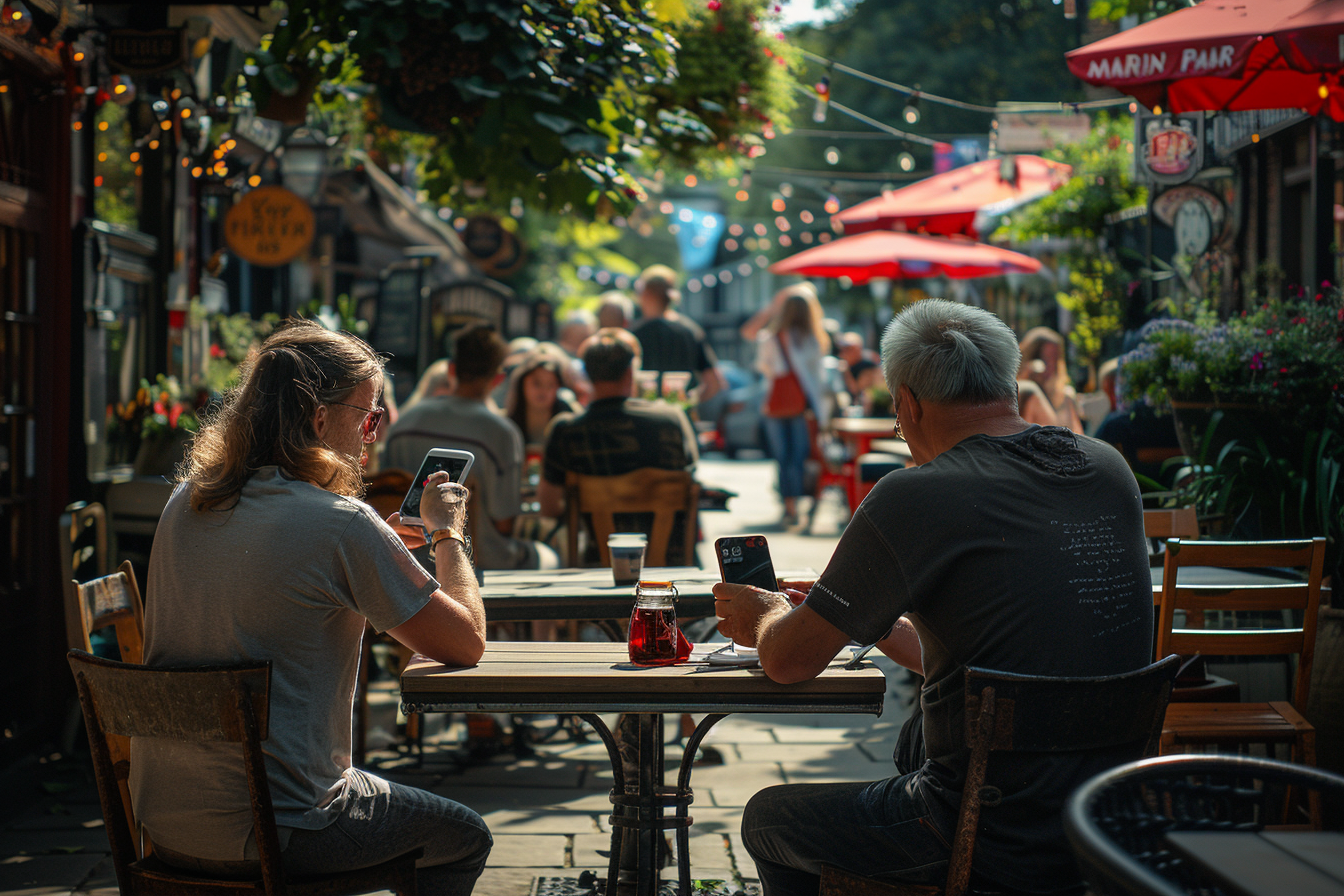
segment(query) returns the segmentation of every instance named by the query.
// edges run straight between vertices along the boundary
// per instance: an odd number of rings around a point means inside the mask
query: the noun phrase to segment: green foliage
[[[129,159],[132,148],[127,121],[127,108],[112,102],[104,102],[96,114],[97,125],[107,124],[106,129],[99,127],[95,132],[95,174],[97,178],[94,189],[94,216],[101,221],[136,228],[138,223],[136,203],[136,164]]]
[[[1133,160],[1133,123],[1128,116],[1110,116],[1099,112],[1085,141],[1046,152],[1046,156],[1073,166],[1072,177],[1064,186],[1005,219],[997,234],[1022,242],[1041,237],[1073,237],[1086,241],[1094,241],[1103,234],[1106,216],[1147,202],[1147,188],[1131,179]]]
[[[1072,314],[1074,323],[1068,337],[1080,356],[1093,368],[1100,362],[1106,337],[1122,332],[1122,303],[1123,285],[1118,277],[1115,263],[1104,256],[1087,256],[1080,260],[1080,265],[1070,272],[1071,291],[1057,293],[1058,304]]]
[[[1088,12],[1090,18],[1118,21],[1128,15],[1134,15],[1144,19],[1154,18],[1186,7],[1192,4],[1183,0],[1090,0]]]

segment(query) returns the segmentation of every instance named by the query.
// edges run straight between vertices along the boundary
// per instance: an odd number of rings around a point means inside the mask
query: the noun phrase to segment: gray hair
[[[901,385],[907,385],[918,399],[941,403],[982,403],[1010,399],[1015,403],[1017,394],[1016,376],[1021,356],[1016,336],[1000,318],[983,309],[943,299],[930,298],[913,303],[893,319],[883,335],[881,347],[884,378],[892,395],[896,396]]]

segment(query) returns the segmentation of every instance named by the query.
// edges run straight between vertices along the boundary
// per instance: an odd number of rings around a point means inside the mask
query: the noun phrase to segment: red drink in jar
[[[669,582],[640,582],[636,589],[636,598],[629,625],[629,655],[632,663],[643,665],[665,665],[676,662],[678,639],[678,628],[674,603],[676,588]]]

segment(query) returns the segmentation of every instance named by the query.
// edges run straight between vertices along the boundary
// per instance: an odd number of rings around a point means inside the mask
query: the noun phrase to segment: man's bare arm
[[[913,625],[907,617],[901,616],[888,635],[877,644],[878,649],[900,665],[922,675],[922,653],[917,633]]]
[[[540,482],[538,488],[538,497],[541,515],[551,518],[559,518],[565,511],[565,490],[564,486],[552,483],[543,478]]]
[[[436,549],[436,575],[442,587],[434,592],[427,604],[409,620],[388,631],[395,639],[414,651],[449,666],[472,666],[480,660],[486,643],[486,625],[485,614],[471,562],[463,545],[452,539],[441,540]]]
[[[721,583],[714,586],[716,613],[721,619],[719,630],[740,644],[757,647],[763,669],[768,677],[780,683],[791,683],[811,679],[823,671],[850,639],[847,635],[803,604],[795,608],[784,594],[764,591],[750,586]]]

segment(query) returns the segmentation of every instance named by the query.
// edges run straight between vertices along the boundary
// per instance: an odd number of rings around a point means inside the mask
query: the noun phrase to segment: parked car
[[[718,367],[727,387],[697,407],[702,449],[725,452],[729,457],[735,457],[738,451],[745,449],[765,450],[765,442],[761,424],[760,408],[764,397],[764,380],[757,372],[730,361],[720,361]]]

